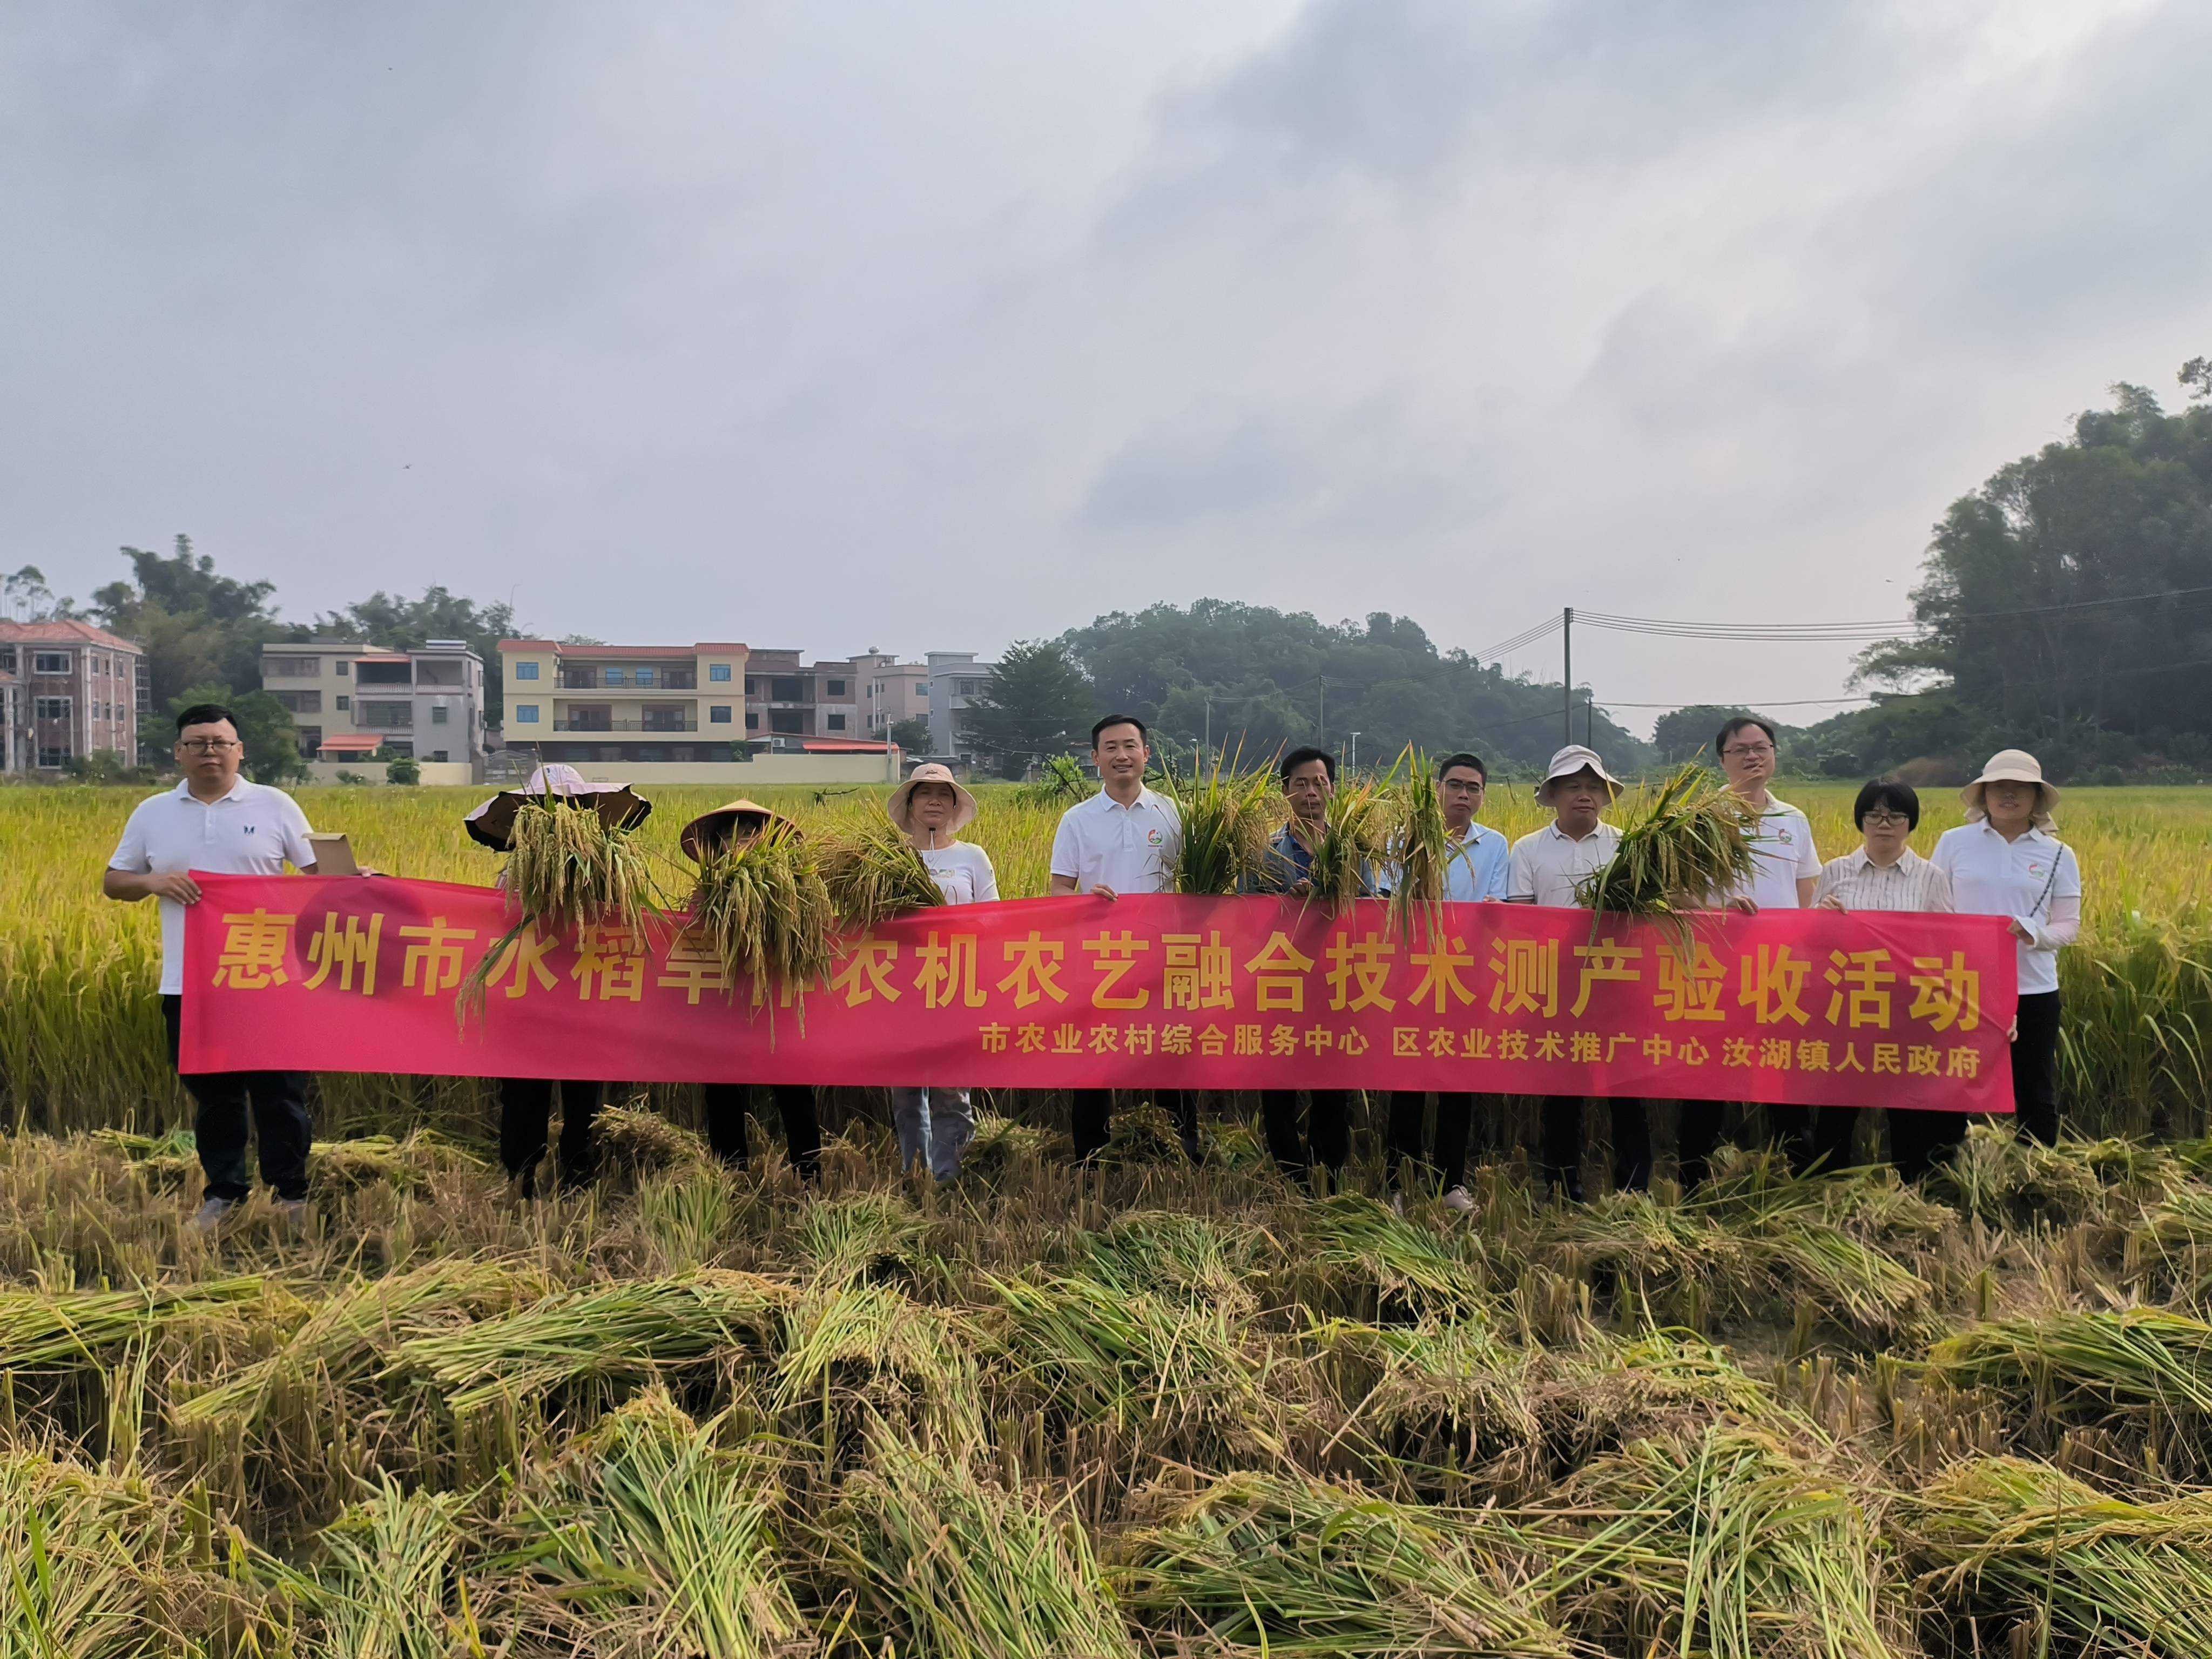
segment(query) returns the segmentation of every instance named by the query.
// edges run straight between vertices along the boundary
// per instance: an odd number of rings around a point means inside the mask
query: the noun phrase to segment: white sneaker
[[[310,1217],[309,1206],[306,1200],[277,1200],[273,1206],[281,1225],[288,1237],[296,1240],[306,1237]]]
[[[1474,1202],[1464,1186],[1455,1186],[1444,1194],[1442,1200],[1448,1208],[1461,1213],[1471,1213],[1475,1208]]]
[[[1394,1215],[1402,1218],[1405,1213],[1405,1204],[1402,1193],[1392,1193],[1390,1200],[1390,1206]]]
[[[222,1227],[228,1217],[239,1207],[236,1201],[212,1196],[205,1200],[190,1224],[193,1231],[204,1236],[212,1236]]]

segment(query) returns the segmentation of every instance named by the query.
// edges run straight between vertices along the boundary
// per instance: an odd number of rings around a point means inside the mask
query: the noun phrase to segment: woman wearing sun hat
[[[535,768],[521,789],[500,792],[465,816],[464,830],[479,844],[501,853],[509,851],[515,813],[525,802],[533,801],[597,811],[611,828],[630,828],[649,817],[652,803],[635,794],[626,783],[592,783],[571,765],[554,764]],[[501,1079],[498,1082],[501,1154],[503,1167],[521,1198],[536,1196],[536,1174],[548,1148],[548,1129],[556,1083],[550,1079]],[[558,1082],[562,1121],[559,1148],[559,1182],[564,1191],[588,1186],[596,1171],[597,1156],[592,1130],[608,1085],[603,1081],[569,1079]],[[497,884],[504,888],[507,875],[503,870]]]
[[[957,831],[973,821],[978,810],[974,798],[944,765],[931,763],[920,765],[890,795],[885,809],[892,823],[906,835],[935,878],[948,905],[995,902],[999,896],[994,868],[982,848],[955,839]],[[893,1088],[890,1094],[903,1164],[925,1160],[935,1179],[949,1180],[955,1176],[974,1129],[972,1103],[968,1090],[933,1086]]]
[[[680,832],[679,845],[685,854],[702,865],[779,825],[794,837],[801,833],[793,819],[742,797],[692,819]],[[749,1161],[749,1085],[714,1081],[702,1085],[702,1106],[710,1147],[725,1164],[740,1167]],[[784,1127],[791,1162],[804,1180],[811,1182],[819,1176],[821,1141],[817,1096],[811,1084],[782,1083],[769,1086]]]
[[[2078,937],[2082,888],[2074,852],[2057,838],[2051,812],[2059,791],[2043,779],[2039,763],[2024,750],[2005,750],[1996,754],[1961,793],[1969,822],[1940,836],[1930,861],[1948,877],[1959,912],[2007,916],[2017,946],[2019,999],[2011,1025],[2013,1084],[2018,1129],[2046,1146],[2057,1137],[2056,1062],[2061,1009],[2056,954]],[[1962,1115],[1954,1142],[1964,1133]]]

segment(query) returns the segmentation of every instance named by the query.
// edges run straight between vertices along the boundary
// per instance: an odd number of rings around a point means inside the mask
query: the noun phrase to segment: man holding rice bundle
[[[1279,763],[1279,777],[1291,814],[1269,843],[1267,857],[1252,890],[1306,897],[1312,894],[1314,858],[1327,831],[1329,803],[1335,792],[1335,761],[1321,748],[1304,746],[1289,750]],[[1314,1165],[1340,1172],[1349,1159],[1351,1091],[1318,1088],[1309,1091],[1306,1127],[1301,1134],[1297,1090],[1268,1089],[1261,1092],[1263,1126],[1270,1151],[1284,1176],[1301,1184],[1310,1182]],[[1359,884],[1361,895],[1373,896],[1378,884],[1363,866]]]
[[[1150,757],[1147,729],[1139,718],[1113,713],[1097,720],[1092,729],[1092,759],[1102,781],[1101,793],[1064,811],[1056,830],[1050,862],[1049,893],[1055,896],[1085,895],[1113,900],[1121,894],[1171,893],[1181,835],[1181,820],[1174,802],[1143,784]],[[1109,1139],[1111,1091],[1090,1089],[1075,1091],[1070,1115],[1075,1156],[1082,1164],[1093,1161]],[[1158,1102],[1175,1117],[1183,1149],[1194,1164],[1200,1158],[1194,1091],[1162,1091]]]
[[[1510,847],[1504,835],[1476,821],[1486,793],[1486,769],[1479,757],[1462,750],[1445,757],[1437,769],[1437,790],[1452,853],[1446,873],[1445,902],[1461,903],[1502,901],[1509,897]],[[1468,1092],[1439,1091],[1437,1096],[1436,1154],[1432,1162],[1424,1148],[1426,1094],[1403,1091],[1392,1096],[1387,1146],[1393,1183],[1409,1165],[1421,1169],[1440,1186],[1445,1205],[1463,1213],[1474,1208],[1463,1181],[1475,1097]]]
[[[128,903],[158,898],[161,927],[160,994],[172,1066],[179,1064],[185,909],[202,897],[191,871],[280,876],[288,860],[304,874],[315,872],[308,823],[296,803],[284,792],[243,779],[244,750],[234,714],[222,705],[198,703],[180,712],[174,753],[184,776],[174,788],[142,801],[132,811],[102,878],[104,896]],[[262,1170],[287,1225],[296,1232],[305,1227],[312,1128],[303,1073],[184,1073],[181,1079],[196,1103],[195,1140],[204,1177],[204,1199],[192,1225],[204,1234],[214,1231],[251,1194],[246,1155],[249,1101]]]
[[[678,839],[682,850],[701,866],[702,872],[772,834],[799,841],[802,833],[793,819],[742,797],[695,818],[686,824]],[[725,1164],[738,1168],[749,1162],[748,1085],[714,1081],[702,1085],[702,1106],[710,1147]],[[811,1084],[782,1083],[771,1085],[771,1094],[784,1127],[791,1162],[804,1180],[811,1183],[819,1177],[821,1140],[817,1097]]]
[[[885,808],[892,823],[905,833],[940,888],[947,906],[994,902],[1000,897],[994,865],[982,847],[956,840],[957,831],[975,819],[977,802],[944,765],[928,762],[919,766],[891,795]],[[925,1161],[935,1180],[954,1179],[975,1128],[970,1091],[932,1085],[894,1088],[890,1092],[902,1166]]]
[[[1601,816],[1621,792],[1594,749],[1572,744],[1555,752],[1535,799],[1554,813],[1553,823],[1520,838],[1511,848],[1508,884],[1510,902],[1564,908],[1578,907],[1577,887],[1609,864],[1619,845],[1619,831]],[[1580,1200],[1583,1099],[1577,1097],[1550,1097],[1542,1102],[1541,1166],[1544,1179],[1572,1200]],[[1648,1113],[1642,1100],[1613,1099],[1610,1103],[1615,1185],[1632,1190],[1648,1184],[1650,1160]]]

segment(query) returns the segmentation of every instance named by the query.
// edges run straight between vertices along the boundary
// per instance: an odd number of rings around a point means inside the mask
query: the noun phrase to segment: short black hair
[[[181,711],[176,719],[175,726],[179,741],[184,731],[189,726],[226,722],[231,724],[235,732],[239,728],[235,715],[228,707],[215,703],[205,702],[191,705]]]
[[[1910,786],[1899,781],[1876,779],[1867,782],[1859,793],[1854,803],[1853,813],[1855,827],[1863,828],[1867,815],[1879,805],[1900,813],[1906,818],[1909,830],[1917,830],[1920,814],[1920,807],[1917,792]]]
[[[1279,767],[1279,779],[1285,786],[1298,767],[1316,760],[1323,763],[1328,779],[1333,785],[1336,775],[1336,764],[1334,757],[1328,750],[1311,745],[1304,745],[1292,750],[1283,757]]]
[[[1486,784],[1487,780],[1486,767],[1478,757],[1471,752],[1459,751],[1448,756],[1437,765],[1436,775],[1440,783],[1450,770],[1460,768],[1471,769],[1477,772]]]
[[[1127,714],[1111,714],[1096,721],[1091,728],[1091,746],[1094,751],[1097,749],[1102,733],[1111,727],[1122,725],[1133,726],[1136,728],[1141,739],[1148,740],[1148,730],[1144,722],[1135,715]]]
[[[1775,727],[1761,716],[1745,714],[1733,717],[1723,723],[1714,740],[1714,753],[1718,758],[1731,738],[1747,726],[1757,726],[1765,733],[1770,743],[1778,746],[1778,738]]]

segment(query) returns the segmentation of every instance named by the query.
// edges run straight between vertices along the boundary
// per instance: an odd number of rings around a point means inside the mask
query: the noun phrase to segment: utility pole
[[[1356,774],[1357,769],[1358,745],[1360,732],[1355,731],[1351,733],[1350,751],[1347,771]]]
[[[1211,708],[1211,698],[1210,694],[1205,697],[1204,738],[1206,757],[1211,757],[1210,722]]]
[[[1319,690],[1319,706],[1318,734],[1320,746],[1326,747],[1326,676],[1316,676]]]
[[[1572,696],[1571,644],[1572,607],[1563,609],[1563,712],[1565,744],[1571,745],[1573,742],[1571,713]]]

